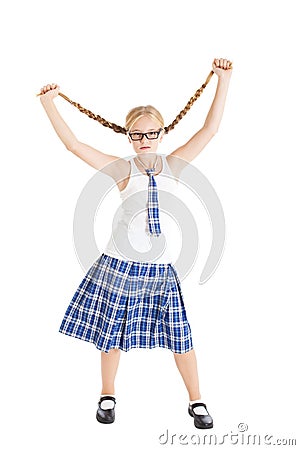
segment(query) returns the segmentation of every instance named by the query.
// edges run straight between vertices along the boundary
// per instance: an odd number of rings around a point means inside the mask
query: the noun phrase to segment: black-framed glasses
[[[161,128],[157,131],[150,131],[146,133],[138,132],[136,132],[128,133],[130,137],[133,141],[137,141],[142,140],[144,136],[149,140],[153,140],[158,139],[159,136],[162,130],[162,128]]]

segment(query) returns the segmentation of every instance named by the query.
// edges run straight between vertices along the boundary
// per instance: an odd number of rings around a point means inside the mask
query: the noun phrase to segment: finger
[[[215,59],[215,64],[217,68],[219,65],[219,59]]]
[[[220,61],[220,68],[222,68],[223,70],[224,66],[224,59],[221,58]]]

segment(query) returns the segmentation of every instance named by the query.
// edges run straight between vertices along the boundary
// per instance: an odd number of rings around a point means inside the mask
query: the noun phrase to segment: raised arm
[[[44,86],[41,90],[40,101],[55,131],[67,149],[94,168],[100,170],[109,175],[117,182],[125,176],[129,169],[129,163],[125,160],[116,156],[106,154],[90,146],[79,141],[66,123],[58,111],[54,102],[54,98],[58,96],[59,88],[60,87],[55,84]],[[109,164],[115,161],[117,162],[114,164]],[[104,169],[105,165],[108,168]]]
[[[175,150],[169,155],[176,156],[189,162],[196,158],[206,145],[217,132],[222,118],[231,75],[233,69],[229,69],[231,62],[225,59],[214,59],[212,66],[213,70],[218,77],[218,81],[215,95],[203,126],[188,142]]]

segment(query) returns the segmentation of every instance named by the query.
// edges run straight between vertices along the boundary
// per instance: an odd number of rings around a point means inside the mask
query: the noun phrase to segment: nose
[[[147,138],[144,134],[142,138],[140,141],[141,143],[145,143],[144,142],[149,140]]]

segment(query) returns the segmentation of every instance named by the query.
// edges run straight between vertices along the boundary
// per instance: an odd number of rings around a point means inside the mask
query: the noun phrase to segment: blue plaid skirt
[[[113,348],[118,348],[125,351],[135,348],[150,348],[161,347],[169,349],[176,353],[186,353],[193,348],[190,326],[187,319],[180,282],[175,268],[172,263],[157,263],[128,261],[112,257],[103,252],[89,269],[76,291],[66,311],[58,332],[93,343],[97,349],[106,352]]]

